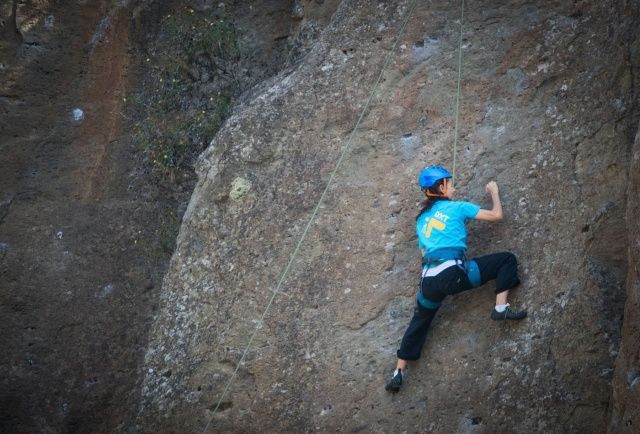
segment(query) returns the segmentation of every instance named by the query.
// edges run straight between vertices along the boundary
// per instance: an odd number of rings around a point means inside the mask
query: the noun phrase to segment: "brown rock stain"
[[[79,99],[89,107],[85,114],[86,118],[82,123],[79,136],[72,144],[85,161],[75,173],[77,193],[83,200],[100,200],[107,192],[112,174],[112,162],[109,158],[109,147],[121,135],[121,113],[129,81],[130,58],[128,54],[129,48],[130,11],[124,8],[116,8],[102,20],[108,19],[108,25],[91,49],[87,71],[88,78]],[[103,31],[100,24],[92,37]]]

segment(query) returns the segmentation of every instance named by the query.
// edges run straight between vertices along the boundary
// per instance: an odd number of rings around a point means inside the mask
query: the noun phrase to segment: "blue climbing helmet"
[[[443,179],[448,179],[452,178],[451,173],[445,169],[439,166],[430,166],[423,169],[420,173],[418,181],[419,186],[424,190],[430,188],[440,180]]]

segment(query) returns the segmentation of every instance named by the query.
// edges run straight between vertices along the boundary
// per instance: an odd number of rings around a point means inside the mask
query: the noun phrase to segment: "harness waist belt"
[[[424,267],[422,273],[422,277],[432,277],[437,275],[441,272],[450,267],[456,265],[462,261],[452,259],[443,262],[436,266],[430,267]]]
[[[463,259],[465,255],[465,250],[457,248],[442,248],[434,251],[430,253],[425,254],[423,258],[423,264],[431,264],[440,262],[445,260],[456,259]]]

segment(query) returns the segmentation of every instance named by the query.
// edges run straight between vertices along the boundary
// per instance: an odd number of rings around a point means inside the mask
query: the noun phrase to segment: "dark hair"
[[[442,200],[450,200],[446,197],[438,196],[428,196],[426,200],[421,203],[422,208],[416,217],[416,220],[425,212],[429,210],[437,201]],[[440,188],[443,184],[443,179],[437,181],[434,185],[426,189],[423,189],[423,191],[428,191],[435,194],[440,194]]]

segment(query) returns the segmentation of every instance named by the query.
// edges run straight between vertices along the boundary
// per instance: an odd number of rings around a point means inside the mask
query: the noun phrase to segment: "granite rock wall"
[[[637,362],[637,327],[629,319],[637,318],[637,227],[632,224],[637,206],[637,75],[638,3],[622,1],[540,2],[510,0],[466,2],[457,176],[458,197],[490,207],[483,185],[493,179],[500,185],[506,217],[502,224],[470,223],[470,256],[508,249],[518,256],[523,284],[511,295],[512,304],[529,310],[529,318],[519,323],[494,323],[488,318],[493,301],[492,284],[446,300],[433,323],[421,360],[411,365],[409,380],[399,395],[389,395],[382,388],[395,362],[395,351],[413,310],[420,266],[413,223],[421,198],[414,181],[420,169],[430,163],[451,166],[460,10],[458,3],[442,1],[418,2],[370,107],[357,131],[286,278],[263,323],[259,321],[345,146],[411,2],[341,1],[305,54],[242,101],[203,155],[198,166],[199,179],[182,224],[147,351],[138,426],[141,431],[200,432],[211,419],[211,432],[360,432],[506,432],[595,432],[624,430],[627,419],[637,426],[637,377],[627,378]],[[256,326],[259,330],[217,412],[213,411]],[[622,341],[624,360],[613,370],[619,352],[625,297],[627,301]]]

